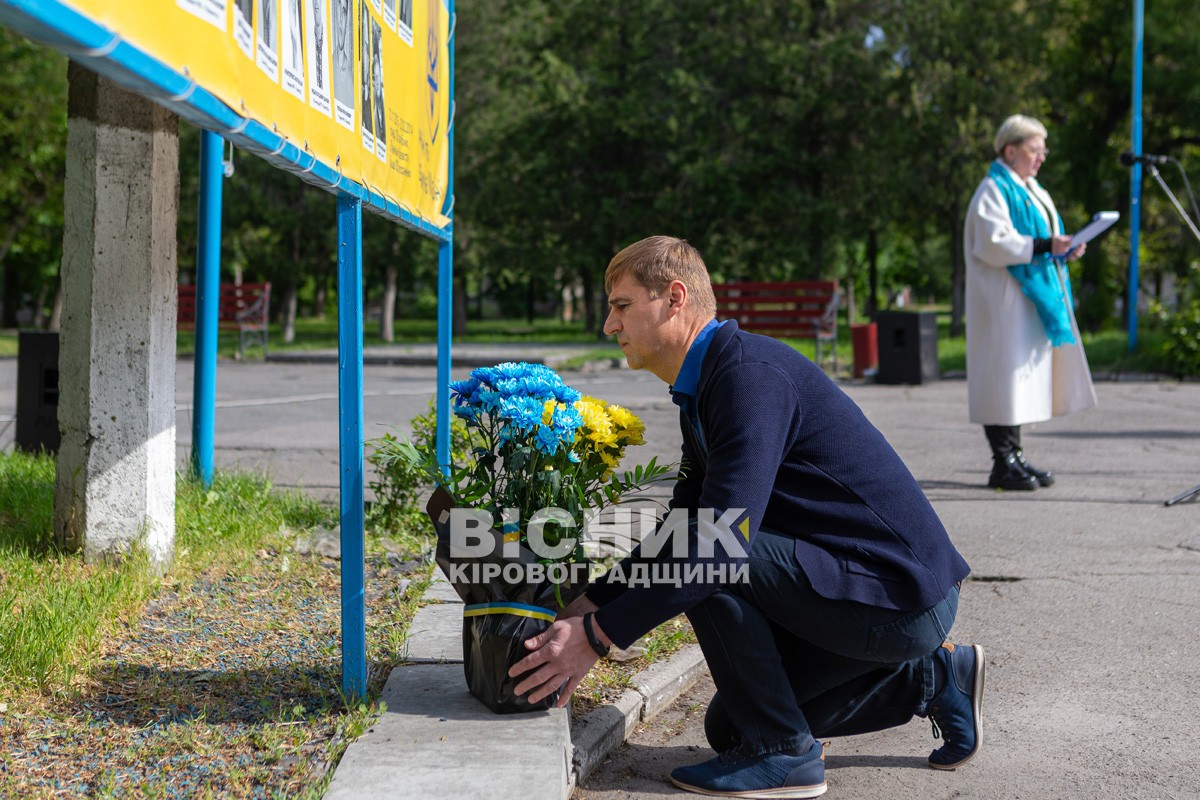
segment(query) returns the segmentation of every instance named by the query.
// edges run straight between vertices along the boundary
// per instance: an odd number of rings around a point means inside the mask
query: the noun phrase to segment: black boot
[[[1037,478],[1025,471],[1017,460],[1016,453],[1012,452],[1001,458],[995,458],[993,468],[988,480],[988,487],[1009,490],[1035,490],[1038,486]]]
[[[1055,483],[1055,476],[1049,471],[1042,471],[1035,468],[1026,461],[1022,450],[1018,448],[1012,452],[1017,463],[1027,474],[1035,478],[1038,484],[1043,487],[1049,487]]]

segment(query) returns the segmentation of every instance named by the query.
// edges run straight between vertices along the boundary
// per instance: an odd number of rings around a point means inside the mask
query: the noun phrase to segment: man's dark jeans
[[[719,692],[705,726],[711,729],[715,715],[718,729],[726,718],[732,729],[729,744],[740,744],[750,755],[810,747],[815,737],[853,735],[901,725],[916,715],[922,715],[934,692],[934,652],[946,638],[956,615],[958,600],[957,586],[938,606],[914,612],[871,607],[857,602],[827,600],[816,593],[794,557],[794,539],[760,529],[749,553],[749,582],[726,585],[687,612]]]

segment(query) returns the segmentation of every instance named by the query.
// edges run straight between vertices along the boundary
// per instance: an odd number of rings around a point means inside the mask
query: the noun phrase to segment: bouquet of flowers
[[[558,698],[555,694],[532,706],[512,691],[519,679],[508,678],[508,669],[527,654],[522,642],[552,624],[557,612],[586,587],[588,565],[582,544],[585,521],[629,493],[670,477],[674,470],[653,460],[630,471],[617,471],[627,447],[643,444],[644,425],[631,411],[582,395],[547,366],[525,363],[506,363],[474,370],[468,379],[450,384],[454,413],[466,423],[471,450],[467,463],[451,464],[444,471],[431,453],[413,448],[410,457],[421,458],[439,486],[427,508],[438,534],[437,561],[464,602],[464,668],[470,692],[498,713],[551,707]]]

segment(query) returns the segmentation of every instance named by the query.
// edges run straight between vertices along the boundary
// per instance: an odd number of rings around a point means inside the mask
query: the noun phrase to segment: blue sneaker
[[[958,646],[946,641],[933,656],[943,665],[947,683],[929,704],[928,711],[935,738],[942,737],[944,744],[929,755],[928,763],[933,769],[952,770],[964,765],[976,755],[982,743],[982,699],[984,690],[985,668],[983,648],[979,645]]]
[[[818,797],[826,792],[827,785],[824,779],[824,757],[821,743],[815,741],[810,751],[800,756],[778,753],[755,756],[747,756],[738,749],[731,750],[703,763],[674,770],[671,774],[672,782],[680,788],[699,794],[740,798],[790,798],[799,800]]]

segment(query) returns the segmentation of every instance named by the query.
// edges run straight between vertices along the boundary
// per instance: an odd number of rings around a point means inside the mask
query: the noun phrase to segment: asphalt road
[[[1200,500],[1165,508],[1162,501],[1200,483],[1200,383],[1099,383],[1100,408],[1025,429],[1025,449],[1032,462],[1057,472],[1058,485],[1030,493],[997,493],[983,488],[990,460],[981,430],[966,421],[966,385],[958,380],[919,386],[844,385],[847,392],[892,442],[924,488],[974,572],[964,587],[954,638],[985,645],[988,663],[986,748],[970,766],[952,774],[928,770],[923,761],[935,742],[923,720],[895,730],[831,742],[829,753],[829,798],[1200,798]],[[217,373],[216,464],[265,472],[280,486],[297,487],[332,500],[338,485],[336,365],[221,362]],[[708,758],[696,710],[711,690],[701,686],[658,721],[639,732],[577,791],[580,798],[649,798],[677,794],[665,777],[672,767]],[[631,408],[649,424],[648,443],[637,456],[678,457],[676,410],[661,384],[651,375],[613,370],[594,374],[570,373],[566,379],[581,390]],[[366,367],[364,378],[367,437],[376,436],[426,410],[435,385],[431,367]],[[190,448],[191,362],[179,363],[177,434],[181,467]],[[0,359],[0,447],[11,447],[16,362]]]
[[[1030,493],[997,493],[982,488],[990,461],[981,431],[965,422],[965,382],[949,381],[920,387],[848,386],[847,390],[905,458],[974,571],[964,588],[953,639],[984,644],[988,665],[984,750],[968,767],[947,774],[926,768],[925,759],[936,744],[924,719],[890,731],[830,741],[827,751],[828,798],[884,799],[915,798],[1198,798],[1200,793],[1200,504],[1196,499],[1166,508],[1163,501],[1200,483],[1200,383],[1100,383],[1100,408],[1025,429],[1024,444],[1031,461],[1058,474],[1058,485]],[[714,689],[705,682],[640,730],[576,791],[576,800],[625,800],[684,795],[669,784],[670,769],[712,757],[702,733],[703,708]]]
[[[267,473],[278,486],[300,488],[322,497],[336,498],[339,478],[337,369],[335,364],[282,364],[270,362],[222,362],[218,370],[214,460],[217,466]],[[428,411],[434,397],[436,372],[432,367],[394,366],[365,366],[364,371],[364,433],[368,440],[396,429],[409,434],[409,420]],[[677,459],[680,439],[674,423],[676,408],[655,377],[623,370],[608,370],[592,374],[574,373],[568,379],[578,390],[637,410],[654,432],[649,443],[638,451],[647,459],[654,454]],[[182,469],[187,463],[191,446],[192,363],[181,361],[177,372],[177,446]],[[454,380],[467,376],[468,368],[453,371]]]

